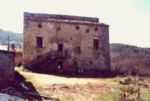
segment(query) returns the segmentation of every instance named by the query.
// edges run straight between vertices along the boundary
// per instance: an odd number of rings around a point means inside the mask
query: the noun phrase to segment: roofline
[[[95,17],[89,17],[79,16],[67,15],[53,14],[38,13],[34,13],[24,12],[24,16],[25,18],[36,19],[37,18],[38,19],[42,19],[40,20],[45,19],[52,19],[63,20],[67,20],[82,21],[95,22],[99,22],[99,18]]]
[[[60,20],[56,19],[38,19],[30,18],[26,17],[28,18],[24,18],[25,22],[28,21],[26,22],[31,21],[33,21],[41,23],[42,22],[52,22],[61,23],[74,24],[80,24],[93,25],[102,26],[109,27],[109,25],[102,23],[96,22],[92,22],[84,21],[83,23],[83,21],[69,20],[62,20],[58,19]]]

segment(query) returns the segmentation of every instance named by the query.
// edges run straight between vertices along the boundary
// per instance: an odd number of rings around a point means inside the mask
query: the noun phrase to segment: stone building
[[[29,13],[25,12],[24,15],[24,51],[23,55],[24,63],[27,67],[41,71],[50,72],[68,72],[66,73],[74,72],[84,74],[102,74],[108,72],[110,69],[110,65],[109,42],[109,26],[105,24],[99,22],[99,19],[94,17],[89,17],[73,16],[65,15],[43,14]]]

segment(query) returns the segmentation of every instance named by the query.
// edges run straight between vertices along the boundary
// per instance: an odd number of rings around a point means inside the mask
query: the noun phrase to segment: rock
[[[0,93],[0,101],[28,101],[24,99],[16,96],[12,96],[7,94]]]

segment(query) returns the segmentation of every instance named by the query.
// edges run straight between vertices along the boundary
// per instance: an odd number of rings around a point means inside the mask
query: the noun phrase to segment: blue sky
[[[110,42],[113,43],[122,43],[135,45],[145,47],[150,47],[150,0],[0,0],[0,13],[1,11],[0,18],[0,28],[16,32],[23,32],[23,12],[26,11],[31,12],[59,14],[63,14],[87,16],[96,17],[100,18],[100,21],[106,23],[110,25]]]

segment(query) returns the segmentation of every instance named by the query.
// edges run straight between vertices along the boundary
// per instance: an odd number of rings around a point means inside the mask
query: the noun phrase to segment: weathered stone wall
[[[1,85],[0,89],[2,86],[7,86],[9,81],[12,81],[14,78],[14,53],[6,51],[0,50],[0,87]]]
[[[64,62],[63,60],[63,65],[73,66],[75,60],[79,68],[92,70],[107,70],[110,68],[109,43],[109,30],[108,25],[102,24],[95,21],[95,23],[93,20],[93,22],[89,20],[83,21],[81,19],[76,21],[70,20],[69,21],[56,19],[45,19],[41,17],[42,16],[41,14],[39,20],[38,18],[37,20],[38,15],[34,16],[29,14],[25,14],[24,23],[24,64],[27,64],[36,59],[41,55],[53,51],[57,52],[58,44],[60,43],[64,45],[63,51],[68,53],[69,55],[68,60],[67,58]],[[36,45],[36,37],[38,36],[43,38],[43,48],[37,48]],[[95,50],[93,44],[94,39],[98,39],[98,49]],[[77,50],[78,46],[79,47],[81,48]],[[95,20],[97,20],[96,17]],[[40,28],[39,26],[40,23]]]

